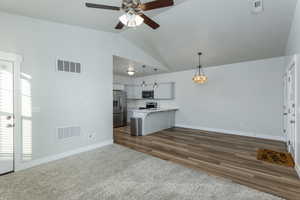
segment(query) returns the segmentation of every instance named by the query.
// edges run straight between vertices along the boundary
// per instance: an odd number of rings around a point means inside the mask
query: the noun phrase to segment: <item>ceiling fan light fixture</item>
[[[122,2],[121,6],[114,6],[101,4],[89,3],[85,3],[86,7],[91,8],[99,9],[103,9],[117,11],[121,11],[125,12],[125,14],[119,17],[119,21],[115,27],[116,30],[121,30],[125,27],[123,26],[131,27],[135,27],[139,26],[145,22],[145,24],[154,30],[160,27],[160,25],[144,14],[144,11],[148,11],[161,8],[169,7],[174,5],[174,0],[151,0],[145,3],[142,3],[141,0],[122,0]]]
[[[127,72],[129,76],[132,76],[136,73],[133,71],[129,71]]]
[[[135,27],[139,26],[144,23],[144,18],[143,18],[139,15],[131,12],[127,12],[129,13],[126,13],[119,18],[120,21],[125,25],[129,27]]]
[[[135,72],[134,67],[130,66],[129,66],[127,70],[127,74],[130,76],[136,75],[135,74],[136,70]]]

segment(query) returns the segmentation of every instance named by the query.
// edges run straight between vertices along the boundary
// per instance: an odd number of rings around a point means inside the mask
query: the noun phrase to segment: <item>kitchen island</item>
[[[137,109],[133,109],[132,112],[132,116],[135,118],[141,118],[142,122],[141,131],[141,135],[143,136],[160,131],[166,129],[171,128],[175,126],[175,114],[178,109],[179,108],[156,108],[152,109],[141,109],[143,110]]]

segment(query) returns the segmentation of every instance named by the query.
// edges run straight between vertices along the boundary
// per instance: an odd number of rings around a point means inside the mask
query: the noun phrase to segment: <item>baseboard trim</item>
[[[105,146],[113,144],[113,140],[107,140],[100,143],[95,144],[83,147],[73,150],[58,154],[49,156],[43,158],[21,163],[17,166],[16,165],[15,171],[19,171],[23,170],[36,166],[61,159],[74,155],[100,148]]]
[[[194,126],[184,125],[180,124],[176,124],[175,127],[187,128],[199,130],[209,131],[214,132],[218,132],[228,134],[244,136],[260,138],[265,139],[275,140],[280,141],[285,141],[284,136],[273,136],[262,134],[246,132],[244,132],[233,130],[229,130],[213,128],[202,127]]]

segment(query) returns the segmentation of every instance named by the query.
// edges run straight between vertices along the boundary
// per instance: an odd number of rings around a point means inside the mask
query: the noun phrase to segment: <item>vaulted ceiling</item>
[[[121,34],[151,54],[166,65],[172,71],[190,69],[197,66],[197,52],[203,52],[203,66],[213,66],[280,56],[284,56],[286,45],[293,16],[296,0],[264,0],[264,12],[259,14],[251,14],[250,0],[189,0],[181,4],[160,14],[153,18],[162,26],[158,30],[153,31],[146,27],[140,27],[135,30],[131,29],[126,31]]]
[[[115,6],[119,6],[122,0],[28,0],[24,1],[16,0],[0,0],[0,10],[12,13],[80,26],[111,32],[117,33],[131,41],[136,45],[144,50],[166,66],[171,71],[176,71],[194,68],[197,64],[197,51],[203,51],[203,66],[210,66],[220,65],[251,60],[255,60],[280,56],[284,55],[286,45],[293,16],[294,10],[297,0],[264,0],[264,12],[259,14],[252,14],[249,0],[175,0],[175,6],[147,12],[147,15],[151,17],[162,26],[158,30],[152,30],[147,26],[143,25],[134,29],[128,29],[121,31],[116,31],[114,27],[118,21],[121,12],[106,10],[90,9],[83,6],[86,1],[93,3],[105,4]],[[152,0],[142,0],[142,2],[147,2]]]
[[[136,61],[130,60],[129,59],[118,56],[113,56],[113,72],[115,75],[128,76],[128,75],[127,71],[129,67],[133,67],[135,73],[133,77],[139,77],[144,76],[157,74],[169,72],[165,69],[163,69],[156,66],[151,66],[144,63],[140,63]]]

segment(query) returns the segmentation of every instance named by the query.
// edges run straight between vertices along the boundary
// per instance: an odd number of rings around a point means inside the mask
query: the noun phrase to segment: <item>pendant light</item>
[[[202,84],[206,83],[208,79],[206,75],[204,73],[202,65],[201,67],[201,62],[200,58],[202,54],[201,52],[198,53],[199,59],[199,66],[198,66],[195,74],[192,80],[196,83],[198,84]]]
[[[158,83],[156,82],[154,82],[153,87],[153,89],[157,89],[158,87]],[[155,68],[154,69],[156,75],[156,73],[158,70],[159,69]]]
[[[142,87],[146,87],[147,86],[145,81],[143,79],[141,86]],[[143,75],[145,72],[146,65],[144,65],[142,66],[143,70]]]
[[[147,86],[145,81],[143,81],[141,85],[141,87],[146,87]]]

